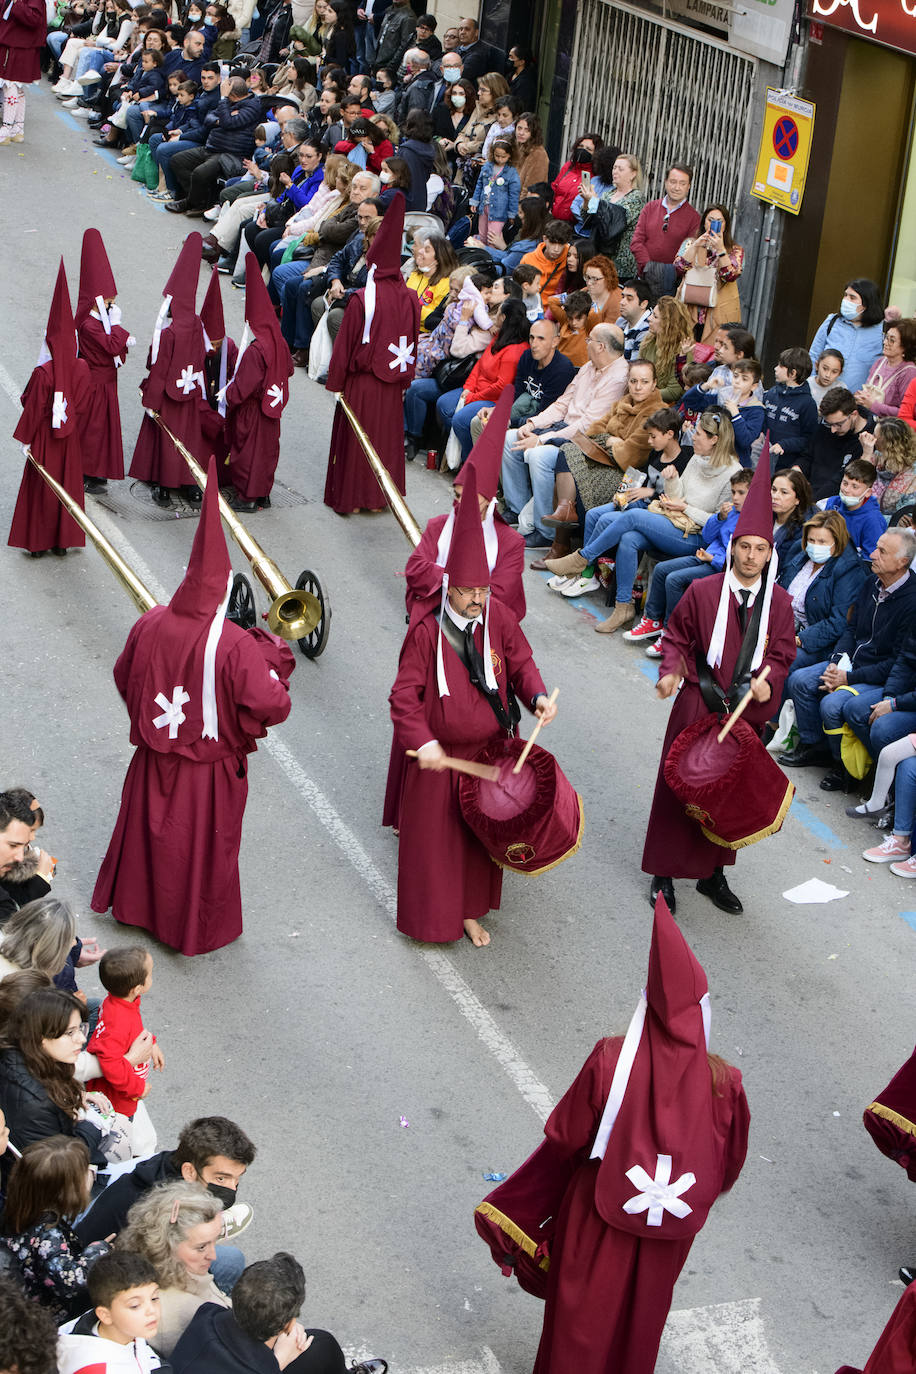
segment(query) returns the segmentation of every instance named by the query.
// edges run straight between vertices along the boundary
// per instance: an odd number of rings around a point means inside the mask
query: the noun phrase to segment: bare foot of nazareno
[[[489,934],[476,919],[470,918],[464,920],[464,926],[465,934],[477,948],[489,945],[491,936]]]

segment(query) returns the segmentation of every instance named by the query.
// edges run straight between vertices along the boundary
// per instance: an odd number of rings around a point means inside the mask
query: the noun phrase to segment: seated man
[[[794,701],[799,738],[794,752],[780,754],[777,761],[783,766],[800,766],[833,761],[834,769],[820,782],[823,790],[839,790],[847,785],[847,776],[841,762],[841,735],[844,722],[850,723],[872,752],[866,731],[872,707],[882,701],[900,643],[909,632],[916,612],[916,577],[909,567],[916,554],[916,532],[893,527],[880,536],[871,561],[873,576],[867,578],[859,594],[848,628],[838,641],[833,659],[793,671],[788,678],[787,694]],[[841,689],[853,686],[857,695]]]
[[[641,345],[647,335],[650,317],[654,303],[654,295],[649,285],[642,277],[628,278],[621,283],[621,292],[620,315],[617,322],[623,330],[625,342],[624,355],[629,362],[639,355]]]
[[[887,521],[871,491],[878,474],[874,464],[864,457],[851,460],[845,467],[840,482],[839,495],[828,497],[822,509],[836,511],[841,514],[848,528],[850,540],[859,555],[866,563],[870,562],[878,540],[887,527]]]
[[[159,1184],[173,1183],[182,1178],[190,1182],[200,1182],[223,1203],[224,1237],[236,1236],[249,1224],[253,1213],[249,1205],[236,1202],[236,1192],[243,1176],[255,1157],[255,1147],[239,1126],[222,1115],[195,1119],[182,1129],[176,1150],[161,1152],[137,1163],[132,1171],[123,1173],[107,1186],[75,1227],[82,1245],[119,1233],[125,1225],[130,1207],[150,1189]],[[211,1272],[217,1285],[225,1292],[230,1292],[245,1264],[243,1253],[235,1247],[223,1245],[217,1248]]]
[[[306,1291],[304,1271],[292,1255],[279,1251],[270,1259],[254,1263],[244,1271],[233,1290],[231,1310],[207,1302],[198,1309],[171,1355],[173,1374],[240,1374],[241,1370],[265,1372],[288,1369],[299,1374],[346,1374],[345,1358],[338,1342],[328,1331],[303,1328],[298,1319]],[[388,1367],[385,1360],[369,1359],[351,1367],[351,1374],[384,1374]]]
[[[557,324],[548,318],[532,322],[529,332],[529,347],[520,357],[514,383],[515,397],[511,411],[510,424],[517,427],[527,420],[541,413],[556,402],[574,379],[576,368],[559,350],[559,332]],[[485,407],[476,414],[470,424],[471,439],[476,443],[492,412],[492,407]]]
[[[528,548],[546,548],[553,542],[553,533],[543,521],[553,508],[554,473],[562,445],[579,433],[595,425],[624,393],[627,383],[627,365],[623,356],[623,333],[616,325],[600,324],[593,328],[588,339],[588,363],[582,367],[556,402],[520,428],[507,433],[503,457],[502,481],[506,505],[505,515],[511,523],[517,519]],[[533,495],[534,506],[529,528],[522,528],[521,514]]]

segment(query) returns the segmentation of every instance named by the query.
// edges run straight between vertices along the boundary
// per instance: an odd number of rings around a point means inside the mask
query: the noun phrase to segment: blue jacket
[[[509,275],[520,264],[523,257],[537,249],[540,239],[525,239],[517,237],[506,249],[502,250],[487,246],[486,250],[497,264],[501,267],[503,275]]]
[[[804,520],[807,516],[807,512],[800,522],[788,522],[784,525],[776,528],[774,539],[774,547],[778,557],[779,566],[788,565],[796,558],[801,546]]]
[[[212,114],[207,117],[208,132],[205,147],[212,153],[224,153],[240,159],[250,157],[254,149],[254,130],[261,121],[261,105],[257,97],[250,95],[239,101],[231,101],[228,97],[220,100]]]
[[[177,48],[166,54],[160,69],[167,79],[169,75],[176,73],[181,76],[182,81],[193,81],[199,84],[200,74],[205,59],[203,57],[190,61],[186,59],[182,48]]]
[[[834,314],[823,321],[816,334],[809,351],[813,367],[826,347],[836,348],[843,355],[845,367],[836,385],[846,386],[853,394],[862,387],[872,364],[881,354],[883,349],[883,327],[881,323],[864,327],[858,327],[844,320],[840,315]]]
[[[181,139],[199,144],[204,141],[204,130],[200,119],[197,98],[186,106],[181,104],[176,100],[170,110],[166,128],[168,132],[179,130]]]
[[[333,256],[325,269],[327,284],[339,280],[346,288],[357,288],[365,284],[367,273],[367,264],[364,264],[356,278],[353,277],[353,268],[364,252],[364,239],[361,231],[356,231]]]
[[[488,161],[483,164],[470,202],[472,207],[485,210],[489,219],[503,223],[517,215],[521,185],[519,175],[516,169],[508,165],[498,166]]]
[[[907,638],[895,659],[885,686],[886,697],[894,699],[894,710],[911,712],[916,711],[916,631]]]
[[[808,587],[805,597],[805,608],[808,624],[798,632],[802,650],[821,659],[829,657],[847,625],[847,614],[856,601],[866,577],[866,571],[852,544],[848,544],[841,554],[828,560]],[[790,562],[780,567],[778,582],[788,590],[791,583],[807,562],[807,554],[800,549],[798,555]]]
[[[869,563],[878,540],[887,528],[887,519],[881,512],[877,499],[869,495],[860,508],[850,509],[845,506],[839,495],[831,497],[824,502],[823,509],[837,511],[843,516],[848,528],[851,542],[855,545],[858,555]]]
[[[916,614],[916,575],[909,570],[906,583],[882,601],[878,602],[879,581],[875,575],[868,575],[859,593],[852,618],[837,643],[835,653],[848,653],[854,665],[846,677],[850,685],[882,685],[888,681],[902,641],[909,636]]]
[[[147,71],[139,66],[125,88],[134,94],[138,94],[144,99],[154,98],[161,101],[167,99],[167,84],[163,76],[161,67]]]
[[[701,542],[711,557],[711,566],[718,572],[724,568],[727,548],[739,516],[739,512],[733,508],[723,520],[715,513],[711,514],[703,526],[701,534]]]
[[[762,431],[765,419],[765,411],[762,405],[753,402],[739,408],[738,415],[731,417],[735,435],[735,444],[740,464],[746,468],[751,467],[751,447]],[[713,406],[720,405],[719,392],[704,390],[698,385],[691,388],[680,398],[679,405],[689,412],[700,413]]]
[[[196,98],[197,111],[199,120],[203,124],[209,115],[214,113],[222,98],[218,84],[213,89],[206,91],[201,89]]]
[[[292,184],[284,189],[282,193],[277,197],[278,201],[290,201],[298,210],[307,205],[324,179],[324,166],[320,166],[306,176],[304,169],[300,167],[296,167],[292,174]]]
[[[766,426],[771,444],[779,444],[784,452],[785,462],[776,455],[771,462],[771,472],[775,472],[777,467],[791,466],[797,455],[807,453],[818,424],[818,408],[806,381],[801,386],[793,387],[778,383],[764,393],[763,402],[766,415]]]

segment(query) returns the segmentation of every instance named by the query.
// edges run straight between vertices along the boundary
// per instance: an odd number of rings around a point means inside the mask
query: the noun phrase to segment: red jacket
[[[477,401],[497,401],[505,387],[514,383],[520,357],[526,351],[527,343],[506,346],[494,355],[492,344],[488,345],[473,369],[464,387],[465,404]]]
[[[143,1028],[139,996],[133,1003],[109,994],[102,1003],[96,1028],[87,1046],[88,1052],[97,1055],[103,1076],[89,1081],[86,1088],[91,1091],[101,1091],[109,1097],[116,1112],[132,1118],[145,1089],[150,1068],[148,1061],[134,1069],[124,1056]]]
[[[577,164],[567,161],[562,166],[552,185],[554,196],[551,208],[552,217],[564,221],[572,221],[572,203],[581,190],[582,173],[586,170],[591,171],[591,164]]]

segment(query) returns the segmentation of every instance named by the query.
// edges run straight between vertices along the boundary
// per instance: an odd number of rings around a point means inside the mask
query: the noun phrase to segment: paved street
[[[472,1209],[492,1186],[482,1175],[510,1171],[536,1147],[544,1117],[600,1036],[626,1028],[645,975],[652,916],[638,859],[669,705],[653,697],[654,668],[635,647],[591,633],[601,602],[566,603],[529,571],[526,630],[548,687],[560,686],[559,715],[543,738],[585,800],[586,830],[581,853],[542,879],[507,876],[490,948],[413,946],[394,930],[396,841],[379,826],[391,734],[386,703],[404,630],[402,571],[409,547],[391,515],[339,518],[321,503],[333,400],[297,369],[283,423],[280,500],[247,523],[292,582],[304,567],[318,572],[334,604],[328,649],[315,663],[298,656],[291,714],[252,758],[241,865],[246,934],[234,946],[190,961],[159,946],[143,1019],[159,1035],[168,1062],[147,1103],[164,1147],[191,1116],[219,1112],[239,1120],[260,1149],[243,1190],[257,1214],[243,1241],[250,1259],[292,1249],[308,1270],[307,1324],[331,1328],[349,1350],[385,1355],[394,1374],[528,1374],[537,1345],[542,1307],[499,1274],[474,1230]],[[903,1172],[877,1152],[861,1125],[861,1112],[912,1049],[916,890],[859,857],[875,832],[844,817],[845,799],[819,791],[817,770],[798,773],[799,798],[780,836],[741,853],[734,873],[745,916],[730,919],[681,882],[677,915],[710,977],[713,1048],[742,1068],[753,1117],[748,1161],[736,1189],[714,1209],[677,1286],[659,1374],[828,1374],[845,1361],[862,1364],[900,1294],[897,1266],[916,1257],[912,1195]],[[32,787],[48,816],[42,843],[59,858],[58,888],[80,911],[80,932],[110,944],[137,938],[87,907],[113,824],[131,746],[112,671],[135,611],[95,549],[34,561],[3,545],[1,783]],[[37,358],[59,256],[64,254],[75,303],[82,230],[100,228],[115,271],[124,323],[139,339],[119,382],[128,457],[141,419],[138,391],[161,291],[189,222],[157,210],[41,84],[29,90],[25,145],[1,149],[0,528],[7,532],[24,461],[12,435],[20,392]],[[163,517],[129,481],[109,506],[87,497],[87,508],[158,597],[167,598],[181,580],[195,521]],[[415,463],[408,473],[408,502],[421,525],[451,501],[447,480]],[[814,876],[849,892],[829,905],[792,906],[781,893]],[[243,296],[222,281],[229,331],[241,336]],[[91,969],[79,981],[92,996],[98,983]]]

